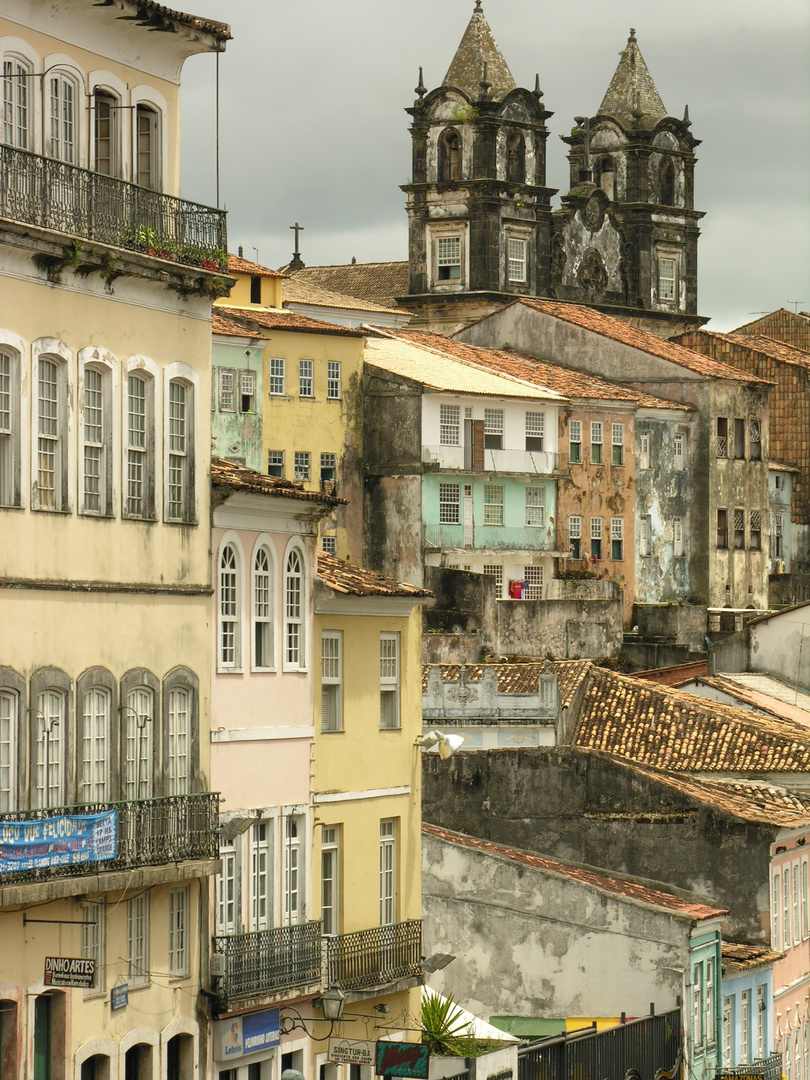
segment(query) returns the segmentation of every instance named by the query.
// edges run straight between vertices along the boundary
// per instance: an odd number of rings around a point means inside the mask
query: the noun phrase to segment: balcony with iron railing
[[[542,526],[513,527],[475,524],[466,528],[461,524],[427,524],[423,525],[423,549],[463,549],[469,551],[526,551],[539,554],[556,552],[554,532]]]
[[[214,938],[214,952],[225,956],[225,971],[220,989],[222,1000],[228,1003],[249,998],[270,997],[316,985],[339,985],[343,991],[380,991],[404,980],[420,978],[421,974],[421,919],[402,922],[353,933],[321,936],[321,923],[317,922],[230,935],[219,935]]]
[[[509,474],[534,476],[551,475],[560,469],[560,454],[549,451],[528,451],[517,449],[482,449],[476,454],[471,446],[451,445],[425,445],[422,449],[422,462],[439,470],[466,472],[472,474],[491,473],[501,475]]]
[[[132,183],[9,146],[0,146],[0,218],[61,234],[66,238],[99,243],[136,252],[146,256],[221,273],[227,270],[226,212],[141,187]]]
[[[743,1076],[748,1080],[782,1080],[784,1066],[782,1054],[775,1054],[767,1058],[749,1064],[723,1067],[715,1072],[715,1080],[737,1080]]]
[[[170,865],[189,860],[210,860],[218,858],[218,794],[198,793],[145,800],[80,804],[62,807],[23,810],[0,814],[0,890],[10,885],[51,882],[55,879],[73,879],[92,874],[95,878],[104,873]],[[95,823],[105,831],[103,839],[91,834]],[[23,837],[30,842],[20,845]]]

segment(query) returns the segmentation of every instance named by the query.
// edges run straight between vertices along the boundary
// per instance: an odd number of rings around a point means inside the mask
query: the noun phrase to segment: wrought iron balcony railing
[[[410,920],[404,922],[326,938],[326,962],[327,980],[329,984],[338,983],[343,990],[364,989],[421,974],[421,920]]]
[[[744,1065],[724,1067],[715,1071],[715,1080],[738,1080],[741,1076],[751,1080],[781,1080],[784,1067],[782,1054],[775,1054],[767,1058]]]
[[[0,217],[58,232],[80,240],[95,241],[139,252],[148,256],[219,272],[227,270],[226,216],[224,212],[141,187],[123,180],[97,173],[9,146],[0,146]]]
[[[214,938],[214,951],[225,956],[226,962],[223,990],[228,1001],[320,983],[322,971],[321,922],[307,923],[233,935],[222,935]]]
[[[0,814],[0,839],[13,834],[6,829],[16,823],[41,823],[51,820],[116,811],[115,857],[93,860],[91,851],[88,858],[58,865],[48,864],[47,857],[32,858],[30,869],[5,870],[0,857],[0,887],[15,883],[47,881],[56,877],[75,877],[112,871],[170,864],[186,860],[218,858],[218,795],[209,792],[137,801],[81,804],[62,807],[24,810]]]

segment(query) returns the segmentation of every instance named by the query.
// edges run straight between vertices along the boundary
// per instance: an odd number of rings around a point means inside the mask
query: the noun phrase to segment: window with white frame
[[[775,951],[782,952],[781,911],[781,876],[779,871],[775,871],[772,875],[771,886],[771,920],[772,946]]]
[[[268,475],[280,478],[284,478],[285,473],[284,454],[284,450],[268,450],[267,471]]]
[[[124,800],[148,799],[152,797],[153,769],[152,765],[154,717],[154,693],[149,687],[140,686],[132,689],[127,695],[123,710],[124,718]]]
[[[340,399],[342,396],[342,370],[340,361],[327,361],[327,399]]]
[[[652,544],[652,520],[650,515],[641,515],[639,523],[639,556],[650,556]]]
[[[569,423],[569,464],[578,464],[582,462],[582,422],[578,420],[571,420]]]
[[[309,482],[311,478],[311,453],[307,451],[294,451],[294,479],[298,481]]]
[[[624,423],[612,423],[611,427],[612,453],[611,462],[613,466],[624,466]]]
[[[792,941],[791,912],[791,871],[789,865],[784,865],[782,869],[782,919],[783,937],[782,948],[786,951],[791,947]]]
[[[256,373],[249,370],[245,370],[240,373],[239,385],[240,395],[240,412],[245,413],[253,412],[255,408],[256,386]]]
[[[37,808],[64,806],[64,750],[67,737],[66,731],[67,719],[66,697],[61,690],[47,689],[38,695],[35,717],[36,724],[35,773],[35,800]]]
[[[321,911],[322,931],[325,936],[339,933],[340,925],[339,900],[339,849],[340,831],[339,826],[326,826],[322,829],[321,844]]]
[[[320,455],[320,478],[322,490],[330,491],[334,493],[334,485],[337,480],[337,454],[333,452],[322,452]],[[331,484],[331,488],[327,486]]]
[[[706,1015],[705,1024],[706,1041],[710,1045],[714,1043],[716,1038],[715,1025],[714,999],[715,985],[715,964],[714,959],[710,958],[706,960],[706,981],[705,986],[706,990],[705,1011]]]
[[[52,510],[67,510],[67,461],[66,412],[67,398],[65,382],[65,365],[56,359],[40,356],[38,364],[37,403],[37,459],[35,473],[35,505],[37,509]]]
[[[154,458],[153,452],[154,426],[154,380],[149,376],[139,372],[128,374],[126,390],[126,422],[125,477],[126,487],[125,516],[133,518],[150,519],[154,517]]]
[[[288,926],[301,921],[303,910],[301,887],[301,870],[302,866],[301,835],[303,820],[297,816],[290,815],[285,818],[284,841],[284,921]]]
[[[380,824],[380,926],[393,925],[397,920],[397,908],[396,869],[397,858],[396,845],[397,823],[395,819],[381,819]]]
[[[10,690],[0,689],[0,813],[16,810],[16,754],[18,699],[17,694]]]
[[[486,449],[503,449],[504,422],[504,409],[484,408],[484,445]]]
[[[262,545],[255,552],[253,567],[252,598],[253,604],[252,618],[253,624],[253,669],[267,670],[273,667],[274,636],[273,631],[273,588],[272,557],[267,545]]]
[[[337,549],[337,539],[335,535],[323,535],[321,538],[321,549],[325,554],[336,555]]]
[[[127,901],[126,908],[126,951],[127,967],[126,978],[129,987],[145,985],[149,980],[149,892],[147,891]]]
[[[384,729],[394,729],[400,727],[399,704],[399,633],[384,632],[380,634],[380,727]]]
[[[236,413],[236,382],[237,374],[234,369],[223,368],[219,368],[218,374],[219,378],[219,412]]]
[[[136,139],[134,170],[135,183],[150,190],[161,190],[160,139],[160,113],[147,105],[139,104],[135,109]]]
[[[504,522],[504,486],[497,484],[484,484],[484,513],[483,524],[488,525],[502,526]]]
[[[241,594],[239,566],[239,556],[234,544],[227,544],[222,549],[219,562],[218,594],[219,604],[219,638],[218,665],[220,669],[238,669],[241,665],[240,616],[240,602]]]
[[[86,901],[81,904],[81,954],[82,958],[95,961],[94,985],[85,991],[85,996],[100,994],[105,992],[105,948],[105,906],[103,901]]]
[[[237,860],[235,844],[232,840],[226,843],[221,841],[219,853],[221,865],[221,869],[217,876],[217,929],[219,934],[234,934],[237,930]]]
[[[686,435],[683,433],[674,433],[673,465],[674,469],[681,471],[685,468],[686,460]]]
[[[526,257],[527,245],[525,239],[509,237],[507,241],[508,281],[512,283],[526,283]]]
[[[611,518],[611,561],[623,561],[623,518]]]
[[[264,820],[255,822],[250,831],[251,869],[251,930],[258,931],[268,929],[272,924],[272,842],[271,821]]]
[[[113,95],[97,87],[93,93],[93,166],[96,172],[109,176],[120,176],[120,150],[119,120],[121,113],[120,104]]]
[[[542,599],[544,580],[544,567],[537,565],[528,565],[524,567],[524,580],[525,586],[522,595],[522,599],[527,600],[538,600]]]
[[[20,416],[19,359],[17,355],[9,350],[0,348],[0,506],[15,506],[20,504]]]
[[[773,535],[772,554],[774,558],[783,558],[783,521],[784,519],[782,514],[773,514]]]
[[[299,397],[314,397],[314,362],[310,359],[299,360]]]
[[[108,371],[89,366],[84,368],[83,393],[83,442],[82,455],[83,477],[83,513],[103,516],[109,513],[110,468],[112,452],[111,442],[110,389],[111,376]]]
[[[582,554],[581,542],[582,536],[582,518],[578,515],[573,515],[568,517],[568,531],[569,551],[572,558],[577,560],[581,558]]]
[[[748,1064],[750,1060],[750,1030],[751,1008],[751,994],[750,990],[744,990],[740,996],[740,1052],[738,1064]]]
[[[703,996],[702,989],[703,967],[700,963],[693,966],[692,987],[692,1024],[693,1043],[696,1048],[703,1043]]]
[[[684,543],[683,522],[682,518],[674,518],[673,523],[673,553],[675,557],[680,557],[684,555]]]
[[[333,732],[342,730],[342,631],[323,631],[321,642],[322,691],[321,702],[321,725],[323,731]]]
[[[526,412],[525,417],[525,447],[526,451],[535,451],[542,452],[544,449],[544,435],[545,417],[542,412]]]
[[[525,524],[529,527],[543,527],[545,523],[545,486],[527,486],[525,489]]]
[[[675,257],[658,254],[658,297],[660,302],[671,303],[676,300],[677,292],[677,261]]]
[[[591,464],[603,464],[603,422],[591,422],[590,428],[591,436]]]
[[[3,141],[6,145],[15,147],[22,150],[31,149],[31,136],[30,132],[31,116],[29,108],[29,87],[32,73],[28,62],[13,56],[6,56],[3,61]]]
[[[103,687],[92,687],[84,693],[82,712],[81,753],[82,766],[81,770],[80,801],[87,803],[101,803],[109,798],[110,733],[111,707],[109,690]]]
[[[798,944],[801,940],[800,890],[800,864],[795,861],[792,865],[792,925],[793,931],[792,938],[793,944]]]
[[[168,962],[169,974],[175,978],[187,976],[189,970],[188,927],[189,913],[189,894],[188,885],[170,889],[169,894]]]
[[[805,941],[810,935],[810,926],[808,922],[808,860],[805,856],[801,863],[801,936]]]
[[[603,522],[601,517],[592,517],[590,520],[590,555],[593,560],[601,561],[602,557]]]
[[[460,406],[440,404],[440,422],[439,437],[440,445],[458,446],[460,441]]]
[[[639,469],[649,469],[651,466],[650,443],[650,433],[647,431],[642,431],[637,433],[638,465]]]
[[[269,361],[269,395],[282,396],[285,394],[285,360],[282,358],[271,358]]]
[[[801,1067],[802,1063],[800,1045],[800,1033],[797,1027],[797,1029],[794,1037],[794,1074],[795,1080],[803,1080]]]
[[[435,243],[436,272],[435,277],[438,282],[459,281],[461,277],[461,236],[437,236]]]
[[[192,488],[193,466],[193,425],[194,394],[192,386],[183,381],[173,378],[169,383],[167,486],[167,520],[171,522],[190,522],[193,517],[193,493]]]
[[[304,614],[305,587],[303,558],[298,548],[292,548],[288,554],[285,569],[285,629],[284,648],[285,668],[303,669],[306,664]]]
[[[460,485],[456,483],[445,483],[439,482],[439,523],[444,524],[459,524],[461,520],[460,511]]]
[[[763,1060],[766,1055],[766,1048],[767,1042],[766,1038],[767,1010],[766,993],[764,984],[756,987],[756,1060]]]
[[[47,79],[48,96],[49,138],[48,142],[49,156],[57,160],[70,164],[77,164],[77,143],[78,137],[76,109],[79,96],[76,85],[72,78],[61,72],[52,72]]]
[[[484,563],[482,570],[483,574],[494,578],[496,583],[497,595],[500,599],[503,595],[503,564],[488,564]]]
[[[167,739],[168,795],[177,796],[188,794],[190,789],[191,756],[190,751],[192,695],[192,690],[185,686],[175,686],[167,693],[167,718],[168,724]]]
[[[730,1066],[733,1064],[732,1057],[733,1053],[732,1049],[733,1041],[733,1000],[731,996],[725,996],[723,1006],[722,1053],[722,1063],[726,1066]]]
[[[804,1076],[805,1080],[810,1076],[810,1021],[805,1020],[803,1027],[803,1062]]]

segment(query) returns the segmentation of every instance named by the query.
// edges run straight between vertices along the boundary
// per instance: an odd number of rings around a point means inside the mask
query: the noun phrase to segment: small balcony
[[[425,524],[423,528],[423,548],[436,550],[447,549],[474,551],[525,551],[540,554],[555,554],[554,537],[549,538],[545,527],[510,527],[490,525],[476,525],[466,529],[462,524]]]
[[[48,846],[49,853],[35,852],[26,861],[31,864],[25,869],[5,870],[0,860],[0,889],[13,884],[50,882],[57,878],[74,878],[117,871],[175,864],[188,860],[209,860],[218,858],[218,794],[202,793],[147,800],[85,804],[62,807],[24,810],[0,815],[0,841],[15,835],[13,825],[54,822],[53,829],[39,828],[44,840],[38,847]],[[115,857],[93,859],[95,841],[83,852],[76,851],[76,840],[68,838],[68,829],[61,824],[66,819],[90,815],[106,814],[115,811],[115,816],[108,824],[114,823],[115,834],[107,841]],[[66,839],[53,841],[48,838],[62,836]]]
[[[782,1080],[783,1070],[783,1058],[781,1054],[775,1054],[767,1058],[747,1065],[727,1066],[715,1071],[715,1080],[735,1080],[740,1077],[745,1077],[749,1080]]]
[[[0,146],[0,218],[63,234],[67,237],[96,242],[141,253],[147,256],[221,273],[227,270],[226,216],[224,212],[141,187],[123,180],[97,173],[9,146]]]
[[[548,451],[528,451],[513,449],[484,449],[476,454],[471,446],[447,445],[431,446],[427,445],[422,447],[422,463],[443,471],[457,471],[473,474],[490,473],[502,475],[509,474],[535,476],[554,474],[559,468],[560,454]]]
[[[383,986],[404,979],[421,976],[421,919],[408,921],[353,933],[326,938],[326,959],[327,981],[329,985],[339,984],[342,990],[364,990]]]

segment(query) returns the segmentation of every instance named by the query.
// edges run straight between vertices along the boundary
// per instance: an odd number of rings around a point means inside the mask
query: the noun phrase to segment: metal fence
[[[0,814],[0,828],[14,822],[39,821],[71,815],[92,815],[117,810],[117,835],[116,858],[107,860],[41,867],[5,873],[0,862],[0,886],[13,883],[45,881],[55,877],[72,877],[143,866],[168,864],[190,859],[213,859],[218,857],[218,794],[200,793],[147,800],[80,804],[63,807],[22,810]]]
[[[353,933],[326,938],[326,964],[328,984],[338,983],[342,989],[362,989],[421,974],[421,920],[412,920]]]
[[[716,1071],[714,1080],[738,1080],[743,1077],[747,1080],[781,1080],[783,1073],[783,1059],[782,1054],[775,1054],[767,1058],[749,1064],[723,1068]]]
[[[680,1009],[657,1016],[649,1016],[602,1031],[588,1030],[531,1043],[519,1049],[518,1080],[622,1080],[631,1069],[638,1074],[637,1080],[652,1080],[661,1070],[671,1074],[678,1064],[682,1053],[681,1020]]]
[[[224,212],[55,160],[3,145],[0,149],[0,217],[55,231],[73,237],[125,248],[167,260],[219,271],[227,269],[226,217]]]
[[[214,951],[225,955],[226,965],[223,988],[228,1001],[320,982],[322,969],[321,928],[320,921],[306,924],[280,927],[262,931],[214,937]]]

